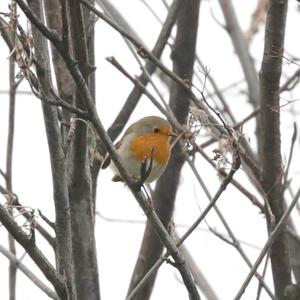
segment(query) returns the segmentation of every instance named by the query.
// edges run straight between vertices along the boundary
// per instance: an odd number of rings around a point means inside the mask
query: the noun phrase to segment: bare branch
[[[262,186],[266,194],[266,205],[270,207],[270,214],[266,214],[268,229],[271,232],[273,228],[282,218],[284,211],[283,186],[283,175],[281,154],[280,125],[280,112],[273,112],[271,108],[279,106],[279,87],[281,75],[282,63],[282,55],[284,47],[284,43],[286,20],[288,1],[274,1],[270,1],[265,31],[265,43],[263,59],[260,74],[260,82],[261,120],[261,125],[263,129],[261,133],[260,149],[262,166]],[[287,235],[283,229],[276,236],[276,240],[272,243],[270,255],[275,290],[275,294],[278,299],[283,299],[286,286],[290,285],[291,281],[291,268],[289,260]]]
[[[279,234],[284,230],[285,224],[289,216],[296,204],[299,198],[300,194],[300,190],[299,188],[294,198],[289,206],[282,216],[274,229],[270,234],[261,252],[248,275],[243,284],[234,298],[234,300],[237,300],[241,298],[257,269],[265,256],[270,249],[270,248],[275,241]]]
[[[13,153],[14,139],[15,109],[16,95],[17,85],[15,81],[15,63],[14,56],[11,55],[9,59],[9,117],[7,145],[6,158],[6,175],[5,179],[6,183],[6,189],[11,193],[13,189],[12,184],[12,171]],[[16,289],[17,269],[15,265],[10,261],[9,270],[9,288],[10,300],[16,300]],[[10,10],[10,24],[11,36],[14,42],[16,39],[16,31],[17,11],[17,7],[15,1],[11,1]],[[8,237],[9,245],[9,251],[13,254],[11,255],[16,255],[16,250],[15,241],[9,233]],[[13,217],[13,210],[9,208],[9,212]]]
[[[32,214],[20,203],[18,198],[17,195],[12,193],[8,191],[0,185],[0,193],[5,196],[7,197],[8,195],[11,207],[17,209],[27,221],[31,219],[32,218]],[[41,226],[39,222],[35,221],[35,227],[36,229],[55,250],[56,244],[56,242],[54,237],[43,227]]]
[[[92,189],[90,168],[89,153],[90,147],[87,122],[77,122],[75,131],[70,144],[69,158],[70,164],[68,168],[68,191],[70,204],[72,237],[73,259],[76,287],[78,299],[98,300],[100,297],[100,290],[98,276],[98,267],[95,237],[95,218],[94,214],[95,208],[94,198],[92,194]],[[88,26],[92,26],[89,19],[90,11],[85,9],[78,0],[67,0],[68,21],[70,34],[70,53],[73,53],[79,69],[84,79],[84,84],[88,87],[91,99],[94,93],[90,88],[90,77],[92,68],[88,51],[87,36],[87,30]],[[85,110],[87,105],[85,98],[80,92],[76,91],[74,96],[76,106]],[[92,99],[94,104],[96,99]]]
[[[219,0],[220,5],[222,9],[224,17],[226,21],[226,29],[231,39],[243,69],[248,87],[249,93],[249,100],[252,105],[256,108],[259,103],[259,83],[257,73],[256,71],[248,49],[248,45],[239,25],[235,11],[233,6],[231,0]]]
[[[167,111],[152,95],[146,88],[138,78],[133,78],[121,65],[114,57],[107,57],[106,60],[112,64],[115,67],[126,77],[135,85],[136,89],[139,89],[140,92],[145,94],[161,113],[167,116],[170,121],[177,129],[181,129],[182,131],[182,126],[180,125],[175,117],[172,113]]]
[[[295,122],[294,123],[293,134],[291,140],[290,152],[288,157],[288,161],[285,172],[284,176],[283,185],[283,190],[284,192],[286,188],[288,183],[288,177],[289,169],[291,164],[294,148],[297,136],[297,126]]]
[[[280,93],[291,90],[299,81],[300,71],[300,67],[299,69],[295,71],[293,75],[289,78],[287,80],[280,88]]]
[[[249,267],[251,270],[252,266],[252,265],[250,260],[241,246],[240,242],[239,241],[235,236],[233,232],[229,226],[220,210],[218,208],[215,204],[214,209],[215,211],[222,223],[227,232],[228,235],[230,239],[225,238],[225,237],[214,230],[214,229],[210,228],[218,237],[232,246],[238,251],[242,258],[246,263]],[[188,162],[193,171],[196,178],[199,183],[203,189],[209,201],[212,201],[212,197],[199,173],[192,162],[189,159]],[[274,295],[272,293],[270,289],[266,284],[263,279],[259,274],[260,273],[255,273],[255,275],[268,294],[271,298],[272,299],[274,299]]]
[[[4,40],[8,46],[11,52],[13,50],[15,46],[14,40],[11,31],[11,29],[8,23],[0,16],[0,29],[1,35]]]
[[[50,298],[53,299],[58,300],[58,298],[57,294],[43,283],[33,272],[29,269],[19,260],[17,258],[15,255],[6,249],[1,245],[0,246],[0,252],[9,259],[10,262],[14,264],[17,268],[21,270],[24,274],[26,276],[38,287]]]
[[[255,205],[260,209],[260,211],[264,213],[265,209],[263,204],[251,193],[245,189],[246,188],[233,178],[231,182],[233,186],[234,186],[244,195]],[[208,156],[201,148],[199,145],[194,145],[196,146],[196,150],[205,158],[205,160],[215,168],[217,168],[216,166]],[[228,176],[226,172],[224,172],[220,171],[222,177],[226,177]]]
[[[31,237],[24,233],[18,225],[11,217],[8,213],[6,209],[0,203],[0,221],[10,233],[18,243],[20,243],[42,272],[54,287],[58,295],[63,299],[67,299],[67,293],[64,280],[55,270],[47,259],[37,247],[32,240]]]

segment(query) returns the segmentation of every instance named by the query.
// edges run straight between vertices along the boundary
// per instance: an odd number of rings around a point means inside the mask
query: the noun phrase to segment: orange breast
[[[170,154],[169,136],[165,135],[152,133],[150,133],[135,138],[131,145],[131,150],[134,156],[138,160],[143,161],[146,157],[150,159],[152,148],[153,150],[153,159],[159,163],[164,165],[168,161]]]

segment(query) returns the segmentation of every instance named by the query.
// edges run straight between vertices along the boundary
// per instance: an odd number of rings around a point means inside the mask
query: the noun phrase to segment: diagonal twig
[[[12,253],[5,248],[1,245],[0,246],[0,252],[5,256],[19,269],[38,287],[50,298],[53,299],[58,300],[58,297],[56,293],[47,286],[25,265]]]
[[[280,232],[284,229],[285,225],[286,222],[289,216],[296,204],[300,196],[300,187],[291,203],[282,216],[272,232],[270,234],[260,254],[254,264],[251,270],[233,300],[237,300],[241,298],[251,280],[263,259],[267,253]]]
[[[18,243],[20,243],[45,276],[54,287],[58,294],[63,299],[67,299],[65,284],[64,280],[53,267],[48,260],[39,249],[32,240],[31,237],[24,233],[22,229],[18,225],[12,218],[4,207],[4,206],[0,204],[0,220],[3,225],[10,233]]]
[[[286,169],[284,175],[283,186],[283,190],[284,192],[287,187],[288,181],[288,175],[292,159],[294,149],[295,141],[296,143],[297,133],[297,126],[295,122],[294,123],[293,130],[293,134],[292,136],[290,149],[288,161]]]

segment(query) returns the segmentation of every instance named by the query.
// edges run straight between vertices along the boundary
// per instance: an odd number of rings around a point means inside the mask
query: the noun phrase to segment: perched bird
[[[157,116],[149,116],[141,119],[134,123],[126,130],[124,135],[120,141],[115,146],[125,167],[131,176],[138,180],[143,176],[142,172],[147,174],[143,180],[144,182],[149,183],[154,181],[161,176],[167,166],[170,156],[170,140],[172,136],[177,136],[172,132],[172,128],[170,123],[162,118]],[[115,173],[115,176],[111,179],[114,181],[123,181],[115,165],[111,161],[111,166]],[[102,163],[102,168],[106,168],[110,163],[109,157],[106,157]]]

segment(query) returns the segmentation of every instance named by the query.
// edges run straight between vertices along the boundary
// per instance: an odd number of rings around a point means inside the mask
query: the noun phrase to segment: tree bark
[[[95,211],[89,155],[90,146],[86,124],[82,122],[76,122],[76,127],[74,139],[71,145],[69,161],[69,192],[71,212],[73,255],[76,284],[78,299],[85,300],[85,299],[94,300],[100,299],[100,291],[98,278],[97,255],[94,232],[95,218]],[[83,13],[81,5],[78,1],[68,0],[70,36],[74,58],[78,61],[78,65],[87,83],[91,70],[87,48],[87,42],[85,28],[85,22],[89,21],[83,18]],[[77,108],[86,109],[85,101],[78,92],[76,93],[75,102]]]
[[[7,144],[6,161],[6,179],[5,177],[6,185],[6,189],[11,193],[13,192],[12,181],[12,169],[13,149],[15,117],[16,88],[17,88],[15,80],[15,64],[14,57],[10,57],[9,64],[9,79],[10,83],[9,106],[9,111],[8,134]],[[9,300],[16,300],[16,292],[17,272],[17,268],[16,264],[10,261],[9,268]],[[8,238],[9,246],[9,251],[14,255],[16,255],[16,246],[13,237],[9,234]],[[13,208],[8,209],[13,217]],[[15,25],[14,28],[15,31]]]
[[[271,108],[278,108],[279,104],[279,88],[282,65],[282,58],[284,46],[285,27],[288,1],[271,0],[269,5],[265,33],[265,45],[263,59],[260,74],[260,85],[261,93],[260,97],[261,107],[261,122],[262,128],[261,145],[262,165],[263,169],[262,174],[262,182],[265,193],[275,219],[275,224],[272,224],[270,216],[267,216],[267,220],[269,231],[277,224],[284,212],[283,193],[283,173],[281,155],[280,116],[280,112],[274,112]],[[284,229],[278,236],[272,246],[270,254],[275,292],[277,299],[284,299],[284,293],[285,289],[291,282],[291,271],[289,259],[288,244],[287,237]]]
[[[59,96],[65,101],[71,104],[74,102],[75,86],[74,82],[63,60],[54,46],[50,43],[51,49],[53,66],[54,70],[57,87]],[[62,12],[61,1],[59,0],[44,0],[45,10],[45,14],[47,22],[48,27],[54,30],[62,36],[69,33],[64,33],[65,28],[63,28]],[[63,123],[64,122],[68,124],[71,116],[70,112],[62,108]],[[62,133],[62,137],[64,141],[67,134],[67,129],[64,125],[61,128]]]

